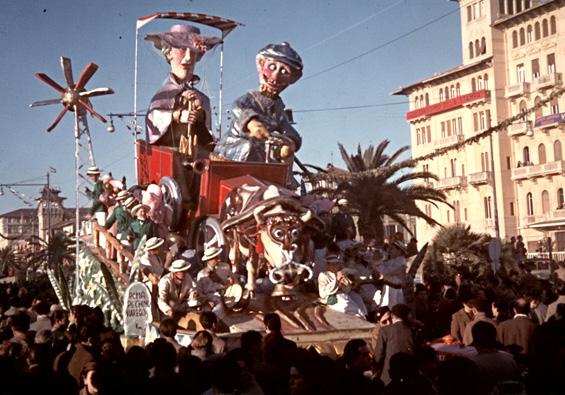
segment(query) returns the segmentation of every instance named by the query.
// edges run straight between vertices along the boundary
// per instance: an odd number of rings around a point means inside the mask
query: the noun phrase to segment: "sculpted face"
[[[259,231],[260,236],[264,249],[264,257],[268,260],[272,267],[281,267],[285,262],[286,254],[290,253],[298,242],[302,225],[296,216],[288,215],[282,215],[268,218],[265,227]]]
[[[167,59],[170,63],[172,75],[173,74],[176,76],[178,80],[182,82],[187,81],[192,78],[198,57],[196,52],[188,48],[175,48],[173,47],[167,56]]]
[[[300,76],[298,72],[288,65],[282,62],[273,59],[262,57],[257,58],[257,65],[261,87],[261,90],[264,90],[272,94],[278,94],[291,84],[295,82]]]

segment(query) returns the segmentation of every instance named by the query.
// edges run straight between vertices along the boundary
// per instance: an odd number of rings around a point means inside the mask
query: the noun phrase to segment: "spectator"
[[[177,323],[171,318],[166,318],[159,324],[159,330],[161,337],[168,341],[174,347],[176,352],[178,353],[182,347],[177,341],[175,337],[177,333]]]
[[[499,342],[505,346],[515,345],[519,346],[522,354],[530,354],[531,349],[530,344],[536,327],[535,323],[531,321],[529,317],[530,309],[528,302],[525,299],[521,298],[515,301],[513,309],[514,315],[513,319],[508,320],[501,323],[497,326],[497,334]]]
[[[486,316],[486,312],[490,306],[490,304],[486,299],[476,298],[469,301],[469,305],[471,309],[473,317],[472,321],[467,324],[464,331],[463,338],[463,342],[467,347],[473,343],[472,329],[475,324],[480,321],[485,321],[490,323],[496,327],[496,322]]]
[[[215,313],[211,311],[205,311],[200,314],[199,321],[205,331],[207,331],[212,337],[212,341],[213,353],[218,354],[224,353],[227,351],[227,347],[226,342],[216,335],[216,331],[218,319]]]

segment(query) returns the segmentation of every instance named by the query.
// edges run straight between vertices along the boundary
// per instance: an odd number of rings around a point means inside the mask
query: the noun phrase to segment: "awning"
[[[544,231],[561,230],[565,230],[565,218],[561,219],[546,220],[534,223],[527,226],[527,228],[535,229],[537,230]]]

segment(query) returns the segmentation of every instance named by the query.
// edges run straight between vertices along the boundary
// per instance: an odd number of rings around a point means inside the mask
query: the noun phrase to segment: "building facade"
[[[565,60],[565,0],[460,0],[461,33],[463,61],[461,65],[399,89],[394,94],[409,96],[410,107],[405,117],[410,125],[412,151],[415,158],[453,146],[534,106],[562,86],[562,71]],[[559,96],[507,127],[481,139],[419,163],[418,170],[426,170],[438,176],[440,180],[427,180],[431,185],[445,192],[452,207],[423,204],[421,209],[442,224],[465,223],[474,231],[507,238],[522,234],[529,251],[537,250],[540,239],[551,236],[554,250],[565,250],[565,212],[563,201],[564,166],[562,141],[565,122],[565,114],[558,109],[565,108],[565,96]],[[430,240],[437,230],[418,219],[416,226],[420,240]]]

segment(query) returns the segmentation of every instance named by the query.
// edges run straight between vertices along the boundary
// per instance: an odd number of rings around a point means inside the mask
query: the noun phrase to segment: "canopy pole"
[[[220,78],[219,85],[220,83],[219,92],[218,117],[218,138],[221,138],[222,132],[222,110],[223,88],[223,63],[224,45],[223,41],[224,37],[222,34],[222,40],[220,54]]]

